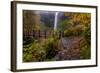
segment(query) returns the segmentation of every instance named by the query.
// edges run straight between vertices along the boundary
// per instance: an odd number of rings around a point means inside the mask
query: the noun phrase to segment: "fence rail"
[[[37,31],[33,30],[32,32],[28,32],[23,34],[24,39],[25,38],[29,37],[30,38],[34,38],[32,37],[37,38],[46,38],[50,36],[50,35],[54,36],[58,36],[59,38],[64,37],[64,33],[65,32],[61,31],[55,33],[52,31],[39,31],[41,30]]]

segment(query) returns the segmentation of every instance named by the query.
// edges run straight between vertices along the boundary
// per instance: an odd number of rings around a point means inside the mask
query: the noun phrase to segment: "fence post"
[[[44,34],[45,36],[45,40],[46,38],[46,30]]]

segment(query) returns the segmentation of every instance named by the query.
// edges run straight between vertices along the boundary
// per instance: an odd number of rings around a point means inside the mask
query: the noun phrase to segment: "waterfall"
[[[54,25],[54,30],[58,29],[57,28],[58,16],[58,12],[55,12],[55,16]]]

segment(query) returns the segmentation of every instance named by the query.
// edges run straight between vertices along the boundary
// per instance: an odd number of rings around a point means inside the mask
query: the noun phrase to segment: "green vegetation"
[[[90,59],[91,55],[91,53],[90,46],[86,45],[85,46],[81,48],[80,53],[80,58],[83,59]]]

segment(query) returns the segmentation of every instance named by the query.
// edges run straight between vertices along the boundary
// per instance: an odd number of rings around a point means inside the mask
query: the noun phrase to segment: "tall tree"
[[[23,13],[23,31],[24,35],[28,36],[30,38],[34,37],[32,36],[33,32],[33,30],[37,30],[35,31],[40,30],[40,15],[38,11],[36,11],[24,10]]]

